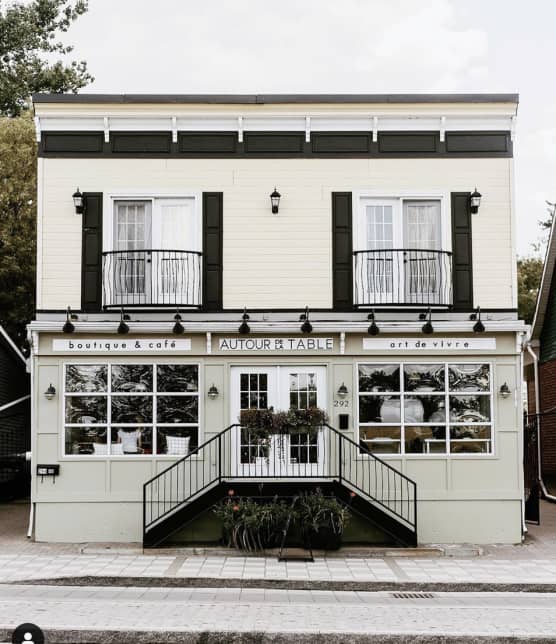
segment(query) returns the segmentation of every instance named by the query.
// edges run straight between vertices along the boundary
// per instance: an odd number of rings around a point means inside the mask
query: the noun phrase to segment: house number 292
[[[349,407],[349,401],[345,400],[334,400],[334,407],[340,407],[344,408]]]

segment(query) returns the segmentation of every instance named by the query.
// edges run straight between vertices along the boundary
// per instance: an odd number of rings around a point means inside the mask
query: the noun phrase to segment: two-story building
[[[198,517],[229,489],[237,493],[285,493],[306,484],[327,486],[376,527],[400,542],[520,542],[522,534],[523,483],[520,355],[523,326],[517,317],[513,149],[517,95],[89,95],[35,95],[34,104],[39,151],[38,170],[37,316],[28,329],[32,346],[33,418],[33,488],[37,541],[141,541],[150,546],[170,536],[199,541],[210,520]],[[324,408],[330,420],[321,430],[262,441],[237,424],[241,409]],[[372,540],[371,532],[352,528],[351,540]]]

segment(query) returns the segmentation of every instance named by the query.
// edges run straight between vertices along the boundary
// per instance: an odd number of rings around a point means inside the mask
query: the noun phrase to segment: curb
[[[44,579],[37,579],[5,582],[4,585],[82,586],[93,587],[145,587],[176,588],[238,588],[300,590],[357,591],[365,592],[394,591],[451,592],[511,592],[556,593],[556,584],[542,583],[430,582],[343,581],[251,579],[182,577],[107,577],[85,576],[83,577],[64,577]]]
[[[547,644],[554,639],[524,636],[459,636],[436,634],[397,634],[389,633],[366,634],[352,633],[340,634],[332,632],[309,633],[297,632],[251,632],[229,631],[192,631],[188,632],[146,631],[82,630],[44,629],[47,644],[205,644],[322,644],[323,640],[328,644],[444,644],[468,644],[473,643],[506,644],[516,642],[528,642],[534,644]],[[11,641],[12,630],[0,628],[0,640]]]

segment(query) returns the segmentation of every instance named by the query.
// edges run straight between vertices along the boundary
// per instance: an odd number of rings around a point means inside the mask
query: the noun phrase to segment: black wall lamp
[[[247,313],[246,308],[245,306],[244,311],[242,317],[242,322],[238,330],[239,333],[244,335],[249,333],[250,332],[250,328],[247,322],[250,318],[250,317]]]
[[[427,334],[432,334],[434,331],[431,318],[432,318],[432,313],[430,307],[428,310],[427,316],[427,320],[423,326],[422,327],[422,333]]]
[[[84,195],[80,192],[79,188],[75,191],[72,196],[76,214],[82,214],[84,211]]]
[[[56,394],[56,390],[52,383],[51,382],[49,386],[44,393],[45,398],[50,401],[54,398]]]
[[[368,334],[375,336],[379,334],[379,328],[375,320],[375,315],[374,311],[369,314],[367,318],[367,319],[372,322],[368,328]]]
[[[75,331],[75,327],[71,320],[72,318],[73,320],[73,316],[71,313],[71,309],[68,305],[66,313],[66,321],[62,328],[63,333],[72,333]]]
[[[218,389],[217,388],[213,383],[209,389],[207,393],[207,396],[212,400],[216,399],[218,397],[219,393]]]
[[[307,305],[305,308],[305,312],[300,315],[300,321],[304,320],[303,321],[301,328],[302,333],[306,333],[307,334],[312,332],[313,328],[313,327],[309,320],[309,309]]]
[[[505,399],[511,396],[511,391],[506,381],[501,386],[499,392],[500,396],[504,399]]]
[[[485,332],[485,327],[481,320],[481,310],[478,306],[477,312],[470,315],[470,320],[477,320],[473,326],[473,332],[477,333],[481,333]]]
[[[470,196],[470,210],[472,214],[477,214],[480,206],[481,202],[482,195],[478,192],[476,186],[474,192]]]
[[[121,312],[121,316],[120,323],[118,327],[117,332],[118,334],[123,335],[129,333],[129,327],[126,323],[126,320],[129,321],[130,317],[129,315],[124,313],[124,310],[122,306]]]
[[[173,327],[173,333],[177,335],[183,334],[185,329],[181,322],[182,318],[179,312],[180,311],[177,311],[174,317],[175,323]]]
[[[275,187],[273,192],[270,195],[272,214],[278,214],[279,210],[279,206],[281,195],[277,190],[276,187]]]
[[[348,389],[344,382],[342,382],[337,391],[337,396],[340,398],[345,398],[348,394]]]

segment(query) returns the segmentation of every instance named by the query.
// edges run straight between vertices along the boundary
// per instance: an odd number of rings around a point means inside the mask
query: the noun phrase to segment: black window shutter
[[[208,192],[203,194],[203,309],[209,311],[217,311],[222,310],[222,284],[223,262],[223,192]]]
[[[333,285],[333,310],[351,310],[353,306],[353,262],[352,223],[352,194],[348,192],[333,192],[332,197],[332,257]]]
[[[84,193],[85,208],[82,217],[82,302],[81,307],[84,312],[98,312],[102,310],[102,230],[103,208],[103,193]]]
[[[472,216],[470,210],[470,192],[452,192],[451,200],[453,255],[452,259],[453,267],[453,306],[455,310],[469,310],[473,308],[473,277],[472,254]]]

